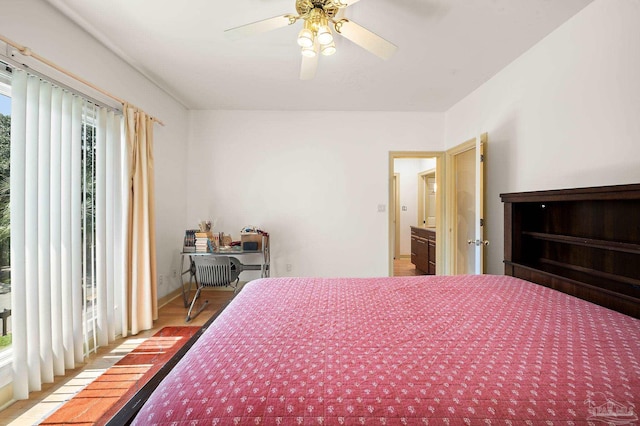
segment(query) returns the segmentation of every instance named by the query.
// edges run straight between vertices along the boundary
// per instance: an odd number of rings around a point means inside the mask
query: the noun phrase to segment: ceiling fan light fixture
[[[328,56],[332,55],[336,53],[336,47],[334,42],[329,43],[331,44],[324,45],[322,46],[321,51],[322,55],[324,56]]]
[[[302,55],[308,58],[312,58],[316,56],[317,54],[316,50],[313,45],[309,47],[303,47],[301,51]]]
[[[314,36],[313,31],[312,31],[305,26],[299,33],[297,41],[298,45],[304,48],[308,48],[313,46],[314,42]]]
[[[322,25],[318,30],[317,34],[318,42],[322,45],[328,45],[332,43],[333,41],[333,37],[330,28],[326,25]]]

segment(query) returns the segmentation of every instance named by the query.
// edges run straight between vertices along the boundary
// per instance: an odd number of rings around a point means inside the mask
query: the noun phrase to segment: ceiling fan
[[[295,24],[299,20],[304,20],[304,25],[298,36],[297,41],[302,50],[302,63],[300,75],[301,80],[311,80],[315,75],[320,53],[326,56],[336,53],[336,48],[330,24],[337,33],[372,53],[385,60],[390,58],[397,50],[397,46],[350,20],[344,17],[344,10],[360,0],[296,0],[295,4],[297,15],[287,14],[225,30],[227,36],[234,39],[265,32]]]

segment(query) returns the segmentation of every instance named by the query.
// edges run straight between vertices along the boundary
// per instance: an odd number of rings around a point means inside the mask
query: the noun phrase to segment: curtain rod
[[[93,84],[79,76],[59,66],[34,52],[29,48],[19,44],[9,39],[2,35],[0,35],[0,40],[18,50],[22,55],[31,57],[60,72],[78,81],[84,85],[91,88],[123,105],[133,105],[125,100],[112,94],[109,92]],[[151,117],[152,121],[164,126],[163,122],[155,117]]]

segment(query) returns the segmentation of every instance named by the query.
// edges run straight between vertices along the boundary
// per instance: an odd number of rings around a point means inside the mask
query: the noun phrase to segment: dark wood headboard
[[[578,297],[640,319],[640,184],[501,194],[505,212],[505,274],[531,281]]]

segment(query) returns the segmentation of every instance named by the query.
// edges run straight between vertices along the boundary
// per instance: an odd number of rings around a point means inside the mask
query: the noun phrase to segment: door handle
[[[487,246],[491,243],[487,240],[482,241],[478,240],[468,240],[468,244],[471,245],[480,246],[482,245]]]

